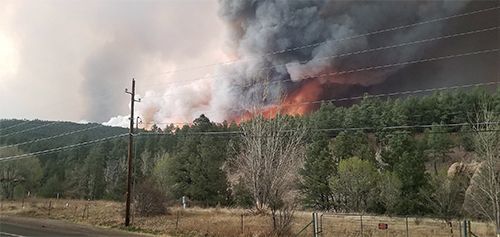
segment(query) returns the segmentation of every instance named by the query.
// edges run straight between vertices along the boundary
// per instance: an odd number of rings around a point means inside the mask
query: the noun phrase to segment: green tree
[[[432,161],[434,169],[434,173],[438,174],[437,161],[444,162],[450,149],[453,147],[453,143],[449,137],[447,129],[444,126],[434,123],[432,128],[425,130],[426,152],[428,159]]]
[[[375,129],[375,133],[377,140],[377,144],[382,144],[386,136],[391,133],[391,129],[386,128],[388,127],[395,126],[402,126],[407,125],[408,115],[407,109],[399,98],[393,101],[391,100],[386,101],[380,105],[377,111],[381,114],[377,118],[378,121],[375,123],[379,126]]]
[[[191,128],[186,126],[178,133],[180,137],[177,144],[177,153],[172,155],[172,159],[169,163],[168,172],[169,178],[164,179],[169,183],[169,189],[175,198],[180,198],[187,195],[191,200],[199,202],[200,204],[213,206],[217,204],[226,202],[228,195],[227,191],[228,189],[225,173],[222,169],[227,153],[227,144],[216,139],[212,136],[195,136],[190,134],[201,132],[217,131],[220,127],[212,123],[206,116],[202,115],[194,120],[194,124]]]
[[[40,191],[40,194],[45,197],[52,198],[56,197],[58,193],[61,194],[63,194],[64,190],[61,184],[62,184],[62,182],[57,175],[54,175],[48,179],[44,184]]]
[[[470,152],[474,151],[474,140],[473,131],[471,127],[469,126],[462,126],[459,133],[460,137],[460,144],[463,148],[466,151]]]
[[[142,176],[146,176],[144,177],[150,176],[153,169],[154,165],[156,162],[155,155],[153,155],[150,151],[146,149],[145,151],[141,153],[139,158],[141,164],[140,169]]]
[[[398,210],[399,214],[422,214],[427,211],[420,195],[420,191],[427,183],[427,179],[424,155],[422,150],[417,144],[413,144],[402,152],[398,162],[395,166],[395,172],[401,181],[401,199],[398,206]]]
[[[341,160],[350,158],[354,156],[358,157],[364,160],[374,160],[374,152],[372,148],[369,144],[369,142],[367,134],[360,131],[348,131],[350,132],[343,131],[338,134],[333,144],[333,153],[338,163]]]
[[[398,176],[393,172],[385,172],[381,174],[380,181],[378,185],[379,193],[379,201],[383,206],[386,213],[396,213],[401,196],[401,190],[402,184]]]
[[[104,177],[106,185],[104,198],[108,199],[117,200],[123,200],[126,189],[126,185],[127,165],[127,143],[123,140],[117,140],[113,142],[112,147],[107,155],[107,158],[105,164]]]
[[[394,171],[395,167],[399,162],[403,153],[414,146],[413,140],[408,133],[398,132],[390,134],[385,137],[382,142],[383,145],[381,153],[381,160],[383,163],[383,168],[389,171]]]
[[[333,204],[333,198],[332,191],[329,185],[330,178],[335,174],[336,165],[333,159],[333,155],[330,148],[329,139],[324,133],[318,133],[313,136],[312,141],[306,148],[306,157],[304,167],[300,172],[302,178],[301,187],[301,191],[303,195],[303,203],[308,207],[312,207],[316,209],[327,210],[331,209]]]
[[[347,109],[343,107],[337,107],[333,104],[329,103],[330,104],[322,104],[320,109],[310,115],[310,126],[317,129],[334,128],[339,128],[345,126],[345,118]]]
[[[175,183],[174,182],[170,180],[173,176],[169,174],[169,171],[174,164],[172,163],[173,159],[168,153],[164,153],[159,159],[155,165],[153,169],[153,174],[154,180],[159,190],[163,192],[163,194],[167,196],[172,194],[169,185],[173,183]]]
[[[243,178],[241,176],[238,181],[233,185],[232,190],[233,200],[237,206],[248,209],[252,208],[254,204],[254,200],[251,192],[244,184]]]
[[[335,176],[329,181],[333,192],[341,198],[341,204],[346,210],[358,212],[366,211],[373,201],[376,196],[376,189],[379,178],[377,171],[370,161],[362,160],[357,157],[354,157],[340,161],[338,168],[338,175]]]
[[[85,198],[94,199],[99,199],[104,196],[105,186],[105,175],[104,177],[105,168],[106,154],[104,146],[100,145],[93,149],[92,149],[86,159],[81,173],[79,179],[83,189],[83,194]]]
[[[39,161],[37,157],[28,157],[21,159],[17,159],[5,161],[1,161],[0,170],[0,177],[1,193],[4,198],[10,199],[14,198],[14,191],[16,188],[20,188],[25,191],[28,191],[32,193],[38,188],[40,181],[42,177],[42,169]],[[16,148],[9,148],[1,151],[0,153],[0,157],[4,157],[23,154],[22,152]]]

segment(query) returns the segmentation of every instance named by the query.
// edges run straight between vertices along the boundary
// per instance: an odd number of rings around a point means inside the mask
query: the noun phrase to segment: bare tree
[[[168,210],[165,204],[167,200],[163,193],[157,187],[151,180],[146,179],[137,186],[134,195],[134,205],[139,215],[144,216],[151,216],[160,215],[164,214],[168,212]]]
[[[486,219],[495,223],[497,236],[500,237],[500,179],[499,175],[500,169],[500,120],[498,115],[490,110],[486,105],[478,115],[476,121],[473,126],[475,150],[477,154],[480,164],[471,179],[470,185],[467,191],[464,207],[468,212],[478,217]]]
[[[254,206],[259,212],[271,209],[275,230],[282,232],[282,224],[290,225],[289,220],[293,214],[294,201],[296,196],[298,173],[303,164],[305,154],[303,142],[306,134],[306,126],[290,116],[285,116],[278,114],[274,119],[266,119],[260,115],[241,125],[242,131],[241,141],[239,145],[239,153],[232,162],[229,176],[234,177],[229,180],[241,180],[244,187],[251,192],[254,202]]]
[[[430,178],[430,186],[421,191],[427,202],[426,204],[432,209],[435,215],[448,223],[455,217],[462,215],[462,205],[464,201],[465,191],[468,184],[468,178],[462,175],[458,175],[451,177],[444,172],[432,175]]]

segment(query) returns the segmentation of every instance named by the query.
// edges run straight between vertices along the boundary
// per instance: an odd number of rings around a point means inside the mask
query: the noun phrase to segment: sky
[[[130,88],[132,77],[136,78],[138,94],[151,93],[162,90],[166,82],[178,80],[196,75],[205,75],[206,69],[180,71],[176,73],[167,72],[227,59],[224,50],[224,27],[217,14],[217,2],[209,0],[132,1],[122,0],[95,1],[91,0],[48,0],[44,1],[0,0],[0,118],[16,118],[103,122],[114,116],[127,113],[129,97],[123,92],[126,87]]]
[[[498,48],[498,9],[462,17],[453,18],[372,35],[366,33],[417,22],[498,6],[498,1],[446,0],[420,1],[392,1],[264,0],[260,1],[230,0],[0,0],[0,118],[34,119],[102,123],[115,126],[127,126],[130,96],[123,91],[131,86],[132,77],[136,80],[138,98],[143,98],[136,106],[136,114],[142,116],[144,123],[166,123],[189,122],[203,113],[213,121],[234,120],[255,107],[273,106],[291,98],[296,102],[304,102],[361,95],[450,86],[498,80],[499,52],[441,61],[313,79],[307,76],[394,63]],[[408,46],[343,57],[334,56],[353,52],[485,29],[489,30]],[[304,45],[310,46],[280,53],[271,53]],[[354,35],[362,35],[348,40],[340,40]]]

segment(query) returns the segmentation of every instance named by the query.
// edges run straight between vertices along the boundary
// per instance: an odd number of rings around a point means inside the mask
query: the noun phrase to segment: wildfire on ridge
[[[309,102],[318,100],[321,96],[322,88],[323,83],[319,80],[309,79],[311,80],[305,80],[301,83],[297,89],[293,90],[290,94],[286,95],[284,99],[280,104],[276,105],[267,106],[255,112],[247,111],[241,115],[234,118],[231,120],[238,124],[245,121],[249,120],[257,114],[259,114],[268,119],[273,118],[278,114],[282,114],[298,116],[304,115],[311,112],[318,107],[318,104],[309,103]]]

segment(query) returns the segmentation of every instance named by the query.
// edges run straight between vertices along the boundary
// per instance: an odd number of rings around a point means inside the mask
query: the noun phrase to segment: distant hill
[[[102,138],[128,132],[128,129],[116,127],[105,126],[95,123],[82,124],[78,123],[62,121],[61,122],[55,121],[31,120],[32,121],[12,119],[0,119],[0,146],[27,142],[46,137],[56,136],[65,133],[72,133],[65,136],[57,137],[52,139],[21,145],[18,148],[25,152],[32,152],[59,147]]]

